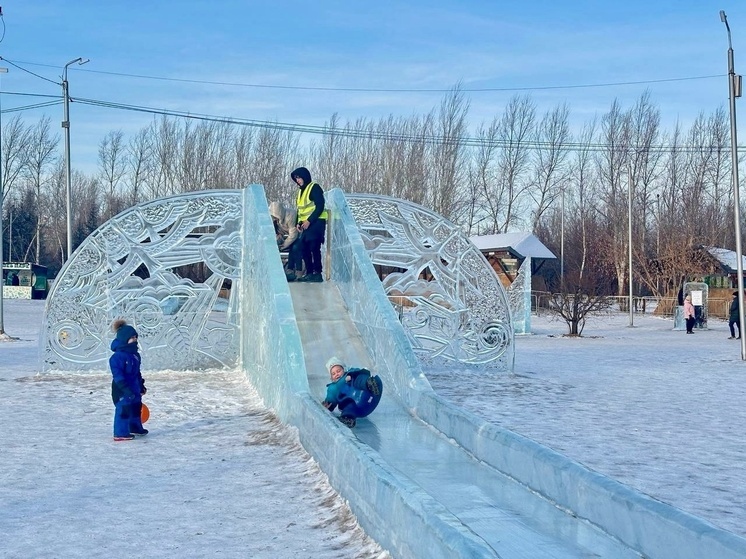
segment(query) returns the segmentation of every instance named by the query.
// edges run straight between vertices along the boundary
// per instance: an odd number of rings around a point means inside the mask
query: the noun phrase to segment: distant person
[[[115,408],[113,431],[114,441],[124,441],[131,440],[136,436],[148,435],[148,430],[143,427],[141,420],[142,396],[147,392],[141,372],[141,359],[138,349],[138,335],[135,329],[120,318],[112,323],[112,330],[117,334],[111,344],[111,350],[115,353],[108,359],[112,375],[112,398]]]
[[[299,238],[301,255],[306,268],[306,275],[301,278],[294,278],[288,275],[288,281],[323,282],[322,271],[321,246],[324,241],[325,232],[328,213],[325,208],[325,200],[323,190],[319,184],[312,181],[310,172],[304,167],[300,167],[291,172],[291,178],[298,186],[296,201],[297,207],[297,227],[300,234]]]
[[[381,380],[378,376],[372,376],[369,370],[362,368],[351,368],[346,370],[343,362],[337,357],[332,357],[325,363],[330,375],[331,381],[327,386],[326,396],[322,404],[331,412],[338,406],[340,412],[339,421],[351,428],[356,425],[356,419],[370,414],[377,406],[380,401],[383,388]]]
[[[303,265],[300,247],[300,243],[296,242],[299,236],[299,231],[297,227],[297,215],[295,210],[291,209],[286,209],[282,203],[274,201],[269,206],[269,212],[272,217],[275,230],[276,240],[280,251],[289,253],[285,267],[286,278],[290,281],[295,281],[300,275]]]
[[[686,324],[686,334],[693,334],[693,329],[695,321],[695,311],[694,307],[692,303],[692,298],[689,293],[684,299],[684,310],[683,314]]]
[[[741,335],[740,328],[740,311],[741,299],[737,291],[733,293],[733,299],[730,305],[729,312],[729,321],[730,337],[727,339],[740,339]],[[734,327],[738,328],[738,336],[736,336]]]
[[[19,286],[20,282],[20,280],[18,274],[14,274],[12,277],[11,281],[11,285],[14,286]]]

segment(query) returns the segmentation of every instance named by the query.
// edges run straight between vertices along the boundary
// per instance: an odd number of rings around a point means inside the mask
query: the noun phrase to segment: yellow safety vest
[[[315,203],[310,198],[310,194],[312,187],[317,183],[311,182],[303,189],[299,189],[296,202],[297,204],[297,222],[301,223],[307,220],[316,208]],[[326,209],[319,215],[318,219],[322,219],[326,220],[328,216]]]

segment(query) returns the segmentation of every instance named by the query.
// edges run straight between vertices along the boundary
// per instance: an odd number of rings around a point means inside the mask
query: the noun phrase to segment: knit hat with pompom
[[[112,329],[116,334],[116,339],[125,344],[133,337],[138,337],[137,331],[123,319],[119,319],[114,321],[112,325]]]

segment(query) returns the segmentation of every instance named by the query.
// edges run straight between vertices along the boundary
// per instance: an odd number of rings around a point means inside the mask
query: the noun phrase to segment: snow
[[[515,232],[513,233],[508,233],[474,236],[470,237],[470,241],[481,251],[493,251],[497,249],[512,248],[522,258],[531,257],[535,259],[556,259],[556,257],[538,238],[531,233],[525,232]]]
[[[55,556],[60,557],[122,556],[136,552],[158,557],[209,556],[267,558],[340,557],[385,558],[389,555],[363,533],[351,512],[298,441],[296,430],[284,426],[264,407],[244,375],[237,371],[148,371],[144,362],[151,435],[131,442],[115,443],[111,440],[110,374],[38,374],[38,337],[43,311],[42,301],[5,300],[5,329],[19,341],[0,342],[0,424],[5,427],[0,448],[0,528],[3,557]],[[742,443],[746,425],[745,363],[741,361],[739,342],[728,339],[727,323],[711,318],[708,330],[689,335],[672,329],[673,320],[635,314],[635,328],[628,327],[628,314],[612,313],[588,320],[583,339],[563,337],[567,326],[547,315],[532,316],[533,335],[517,336],[515,374],[495,373],[477,367],[425,367],[434,390],[481,417],[529,437],[629,486],[746,537],[746,448]]]
[[[4,428],[0,450],[0,532],[3,538],[1,557],[120,557],[136,553],[156,557],[206,556],[268,558],[385,558],[390,556],[364,534],[344,501],[330,486],[326,477],[298,442],[296,430],[283,426],[262,404],[243,374],[238,371],[169,371],[150,373],[144,368],[151,418],[146,425],[151,434],[133,441],[114,443],[112,437],[113,406],[110,395],[110,375],[107,371],[91,374],[38,374],[38,335],[43,313],[43,301],[5,300],[5,330],[19,341],[0,342],[0,385],[3,398],[0,421]]]
[[[640,491],[740,535],[746,537],[746,446],[742,443],[746,425],[746,364],[740,358],[740,341],[729,339],[728,323],[710,318],[707,330],[696,330],[694,335],[672,330],[673,320],[635,314],[633,328],[629,327],[629,314],[613,313],[590,319],[581,338],[565,337],[567,326],[548,315],[532,316],[533,335],[516,337],[516,374],[487,373],[474,369],[435,367],[428,369],[428,377],[436,391],[484,419],[538,441],[591,468]]]

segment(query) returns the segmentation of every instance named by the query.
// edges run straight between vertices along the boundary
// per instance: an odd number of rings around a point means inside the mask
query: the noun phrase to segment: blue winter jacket
[[[139,401],[145,389],[144,381],[141,375],[141,358],[137,346],[137,342],[130,343],[122,342],[115,338],[111,344],[111,349],[114,353],[110,356],[109,363],[112,375],[112,399],[115,404],[123,397],[128,397],[132,396],[134,401]]]

